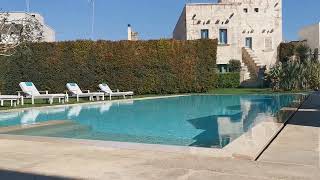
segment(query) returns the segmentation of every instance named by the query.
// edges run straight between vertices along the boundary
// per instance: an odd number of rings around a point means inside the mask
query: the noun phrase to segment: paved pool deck
[[[144,150],[126,149],[114,147],[100,146],[95,146],[79,142],[59,141],[45,141],[37,139],[12,138],[4,136],[0,136],[0,179],[116,179],[127,180],[141,179],[145,180],[154,179],[202,180],[211,179],[250,179],[316,179],[320,179],[319,157],[320,113],[320,94],[316,93],[310,96],[275,139],[262,154],[257,161],[253,161],[234,158],[223,158],[211,157],[210,154],[197,154]]]
[[[296,114],[290,119],[285,127],[278,136],[271,144],[261,156],[258,161],[265,162],[273,162],[287,164],[291,164],[314,167],[320,168],[320,158],[319,160],[320,152],[320,93],[314,93],[304,102]]]

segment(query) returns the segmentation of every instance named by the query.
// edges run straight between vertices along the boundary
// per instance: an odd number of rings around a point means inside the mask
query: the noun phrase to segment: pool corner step
[[[28,125],[19,125],[15,126],[5,127],[0,128],[0,134],[2,134],[11,133],[16,131],[31,130],[31,129],[44,127],[60,125],[73,124],[74,124],[74,122],[70,120],[53,120],[51,121],[39,123]]]

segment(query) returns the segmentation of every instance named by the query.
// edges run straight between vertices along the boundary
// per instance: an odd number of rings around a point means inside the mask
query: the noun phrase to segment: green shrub
[[[5,90],[5,79],[7,68],[7,62],[5,57],[4,56],[0,56],[0,93],[3,93]]]
[[[291,57],[292,58],[293,56],[297,56],[296,57],[299,61],[304,62],[311,58],[310,55],[313,56],[312,53],[312,49],[303,41],[292,41],[294,42],[282,43],[280,44],[278,48],[278,61],[282,63],[288,63]]]
[[[113,89],[132,90],[137,94],[163,94],[176,93],[205,92],[214,87],[217,79],[215,71],[216,67],[216,62],[217,40],[211,40],[181,41],[172,40],[154,40],[150,41],[120,41],[116,42],[106,41],[74,41],[50,43],[37,43],[29,45],[27,49],[20,48],[14,56],[1,58],[1,62],[7,62],[6,68],[1,64],[0,70],[4,70],[0,75],[0,87],[3,93],[14,93],[19,89],[18,84],[22,81],[30,81],[34,82],[38,89],[62,93],[65,89],[65,84],[69,82],[77,82],[82,89],[97,90],[97,84],[104,82],[108,83]]]
[[[240,83],[240,73],[220,73],[219,75],[218,73],[218,78],[216,88],[235,88],[239,87]]]
[[[232,72],[240,72],[241,70],[241,61],[239,60],[230,60],[229,63],[229,71]]]
[[[300,43],[296,42],[291,42],[289,43],[282,43],[279,45],[278,52],[278,58],[279,62],[284,63],[288,62],[293,55],[294,55],[296,46]]]
[[[281,43],[279,47],[279,62],[272,67],[269,72],[267,77],[267,81],[269,81],[271,86],[274,90],[284,90],[288,91],[295,90],[320,89],[320,64],[317,58],[318,51],[317,49],[313,50],[309,47],[303,42],[299,42]]]
[[[315,62],[319,62],[319,49],[317,48],[315,49],[314,50],[312,56],[312,61]]]

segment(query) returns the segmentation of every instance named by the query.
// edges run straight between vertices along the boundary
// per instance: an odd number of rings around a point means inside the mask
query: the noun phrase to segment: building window
[[[201,39],[209,39],[209,30],[207,29],[202,29],[201,32]]]
[[[265,50],[272,50],[273,48],[273,42],[271,37],[266,37],[265,40]]]
[[[245,8],[243,9],[244,13],[248,13],[248,8]]]
[[[228,44],[228,38],[227,29],[220,29],[219,32],[219,43],[222,44]]]
[[[254,11],[258,13],[259,12],[259,8],[255,8]]]
[[[228,65],[226,64],[219,64],[217,65],[218,69],[218,72],[221,73],[228,73],[229,71]]]

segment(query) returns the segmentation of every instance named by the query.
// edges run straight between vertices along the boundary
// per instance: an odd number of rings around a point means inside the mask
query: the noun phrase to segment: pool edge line
[[[101,104],[109,102],[113,102],[114,103],[118,102],[133,101],[149,100],[156,99],[173,98],[178,97],[191,96],[191,94],[188,94],[184,95],[173,95],[163,96],[147,97],[128,99],[123,99],[111,100],[99,101],[80,103],[69,104],[65,104],[49,105],[33,107],[17,108],[14,109],[0,110],[0,113],[4,113],[15,112],[23,111],[33,109],[38,109],[53,108],[66,107],[70,107],[82,105],[92,105]]]

